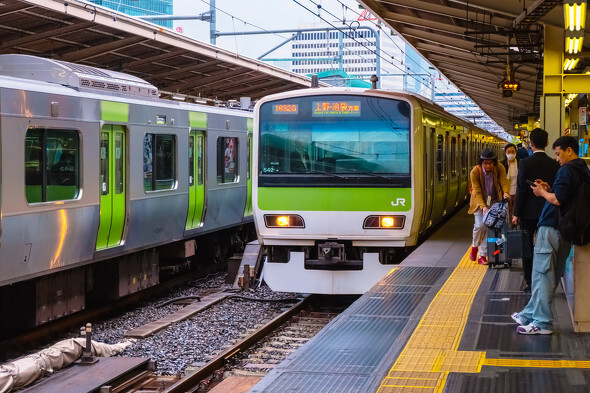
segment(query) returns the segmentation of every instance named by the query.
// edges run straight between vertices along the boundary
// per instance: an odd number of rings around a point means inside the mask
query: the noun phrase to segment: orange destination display
[[[296,104],[276,104],[272,106],[272,114],[298,114],[298,105]]]
[[[360,101],[312,101],[312,117],[359,117],[361,113],[360,110]]]

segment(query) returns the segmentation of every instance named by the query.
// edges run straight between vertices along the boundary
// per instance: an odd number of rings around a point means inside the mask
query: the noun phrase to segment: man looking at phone
[[[571,243],[561,237],[558,230],[559,208],[564,213],[574,204],[582,182],[590,180],[590,173],[584,161],[578,157],[579,144],[576,138],[569,136],[559,137],[552,146],[560,166],[552,190],[548,183],[539,179],[535,179],[535,185],[530,187],[535,195],[543,197],[546,201],[538,223],[537,241],[534,249],[531,299],[521,312],[512,314],[512,319],[519,324],[516,331],[521,334],[552,334],[553,314],[551,307],[553,295],[565,269],[565,263],[571,248]]]
[[[520,164],[517,178],[517,184],[516,199],[512,223],[516,226],[520,220],[521,229],[524,231],[524,236],[528,237],[529,252],[524,252],[527,257],[522,260],[525,284],[522,290],[527,291],[531,291],[531,280],[533,263],[532,259],[534,242],[533,241],[537,228],[538,221],[545,204],[545,198],[535,196],[527,180],[532,183],[536,178],[548,183],[551,188],[559,167],[559,163],[548,156],[544,151],[548,143],[548,133],[544,130],[540,128],[535,128],[529,135],[531,147],[533,151],[533,155],[523,159],[518,163]]]

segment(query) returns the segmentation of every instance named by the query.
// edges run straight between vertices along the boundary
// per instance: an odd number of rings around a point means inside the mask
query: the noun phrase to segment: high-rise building
[[[375,27],[374,23],[362,23],[354,30],[346,29],[338,31],[329,26],[317,25],[305,26],[301,29],[326,29],[319,31],[302,31],[297,39],[293,40],[291,48],[292,54],[291,71],[303,74],[315,74],[334,70],[346,72],[351,78],[369,81],[372,75],[380,75],[380,87],[384,89],[403,89],[403,50],[405,43],[396,36],[384,37],[387,33]],[[378,46],[381,56],[377,56]]]
[[[173,15],[173,4],[172,0],[88,0],[92,3],[132,16],[163,15]],[[172,29],[173,25],[173,20],[167,20],[165,21],[153,21],[153,23]]]

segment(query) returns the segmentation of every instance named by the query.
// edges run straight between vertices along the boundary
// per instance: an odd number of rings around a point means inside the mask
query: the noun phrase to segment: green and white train
[[[254,215],[259,241],[268,250],[263,269],[263,278],[273,290],[325,294],[353,294],[364,293],[393,268],[399,254],[417,243],[431,229],[462,206],[468,199],[468,178],[470,169],[476,162],[478,152],[485,147],[499,148],[500,139],[444,111],[441,107],[411,94],[348,88],[313,88],[269,96],[259,101],[255,108],[254,123],[253,204]]]

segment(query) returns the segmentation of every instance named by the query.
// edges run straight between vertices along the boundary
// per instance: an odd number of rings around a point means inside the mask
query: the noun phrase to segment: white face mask
[[[515,159],[516,155],[514,154],[506,154],[506,158],[510,161],[513,161],[511,160]]]

